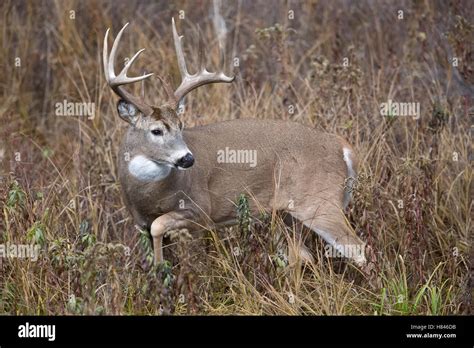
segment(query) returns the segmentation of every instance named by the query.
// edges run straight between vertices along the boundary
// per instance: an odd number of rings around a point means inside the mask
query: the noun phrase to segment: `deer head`
[[[144,98],[135,96],[125,90],[122,86],[144,80],[154,75],[151,73],[136,77],[128,77],[127,73],[132,64],[145,49],[139,50],[125,65],[119,74],[115,75],[115,68],[116,54],[121,37],[129,23],[125,24],[118,34],[114,42],[109,57],[107,44],[109,28],[106,32],[104,40],[103,59],[105,77],[109,86],[120,98],[117,107],[119,116],[130,125],[128,139],[133,142],[132,148],[135,154],[159,164],[180,169],[190,168],[194,162],[194,158],[183,139],[182,132],[184,127],[176,111],[180,101],[193,89],[206,84],[223,82],[230,83],[235,79],[225,75],[222,71],[213,73],[206,70],[204,56],[203,41],[201,36],[199,42],[199,70],[194,74],[188,73],[182,46],[183,36],[179,36],[177,32],[174,17],[172,23],[174,42],[182,81],[178,88],[173,92],[170,83],[162,77],[158,76],[167,94],[167,100],[159,107],[153,106],[145,102]],[[223,50],[221,46],[221,61],[223,65]]]

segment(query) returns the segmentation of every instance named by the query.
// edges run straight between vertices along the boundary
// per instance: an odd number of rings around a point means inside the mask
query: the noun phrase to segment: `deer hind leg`
[[[305,227],[300,221],[288,214],[284,216],[283,220],[286,225],[294,230],[295,234],[290,237],[294,238],[289,238],[288,245],[288,258],[291,265],[295,264],[301,261],[304,263],[314,263],[314,259],[312,255],[310,250],[305,246],[304,242],[303,231]]]
[[[195,227],[195,223],[191,220],[192,214],[186,211],[180,212],[171,212],[163,215],[157,218],[152,222],[150,230],[151,235],[153,239],[154,256],[154,260],[155,266],[163,261],[163,252],[162,243],[164,234],[169,231],[178,229],[187,228],[191,229]]]
[[[291,215],[297,219],[320,236],[341,255],[351,259],[359,266],[364,266],[366,263],[365,252],[364,254],[365,244],[347,224],[343,211],[336,207],[325,207],[324,209],[320,209],[316,212],[309,210],[291,212]]]

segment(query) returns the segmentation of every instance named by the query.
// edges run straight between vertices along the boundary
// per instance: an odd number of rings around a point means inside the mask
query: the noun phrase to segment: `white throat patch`
[[[163,179],[167,177],[172,169],[170,166],[159,164],[153,161],[142,155],[134,156],[128,165],[128,169],[131,174],[138,179],[144,181],[158,181]]]

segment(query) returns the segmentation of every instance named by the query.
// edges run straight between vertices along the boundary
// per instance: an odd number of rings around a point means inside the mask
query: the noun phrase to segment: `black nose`
[[[178,167],[187,168],[191,167],[194,163],[194,158],[192,154],[191,153],[187,153],[186,155],[178,160],[176,164]]]

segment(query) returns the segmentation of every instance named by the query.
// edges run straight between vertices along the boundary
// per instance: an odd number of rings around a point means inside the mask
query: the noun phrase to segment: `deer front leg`
[[[171,212],[163,215],[155,219],[151,225],[150,232],[153,239],[154,255],[154,260],[155,266],[163,261],[163,257],[162,244],[164,234],[169,231],[172,230],[184,228],[192,228],[195,223],[191,220],[192,214],[188,212],[185,211],[181,212]]]

